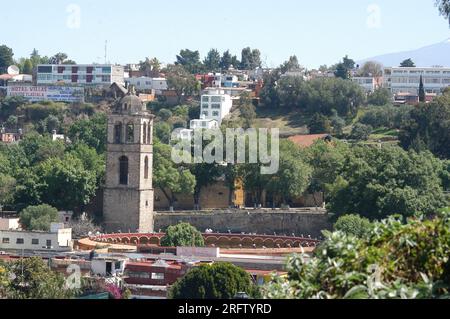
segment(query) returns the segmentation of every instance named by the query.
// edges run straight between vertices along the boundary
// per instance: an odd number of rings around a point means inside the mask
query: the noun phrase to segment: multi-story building
[[[124,77],[124,70],[123,66],[107,64],[102,65],[98,64],[84,65],[38,65],[36,73],[36,85],[51,85],[60,84],[80,86],[109,86],[113,83],[125,84]]]
[[[220,125],[223,119],[230,113],[232,106],[232,100],[230,95],[224,94],[224,91],[218,89],[216,90],[210,90],[205,94],[201,96],[201,118],[208,120],[216,120]]]
[[[383,73],[384,83],[384,87],[389,89],[394,95],[408,93],[412,95],[418,95],[420,83],[420,76],[422,76],[426,94],[440,94],[446,87],[450,86],[450,68],[438,67],[391,67],[389,68],[385,68]]]
[[[383,82],[381,77],[354,77],[353,76],[352,81],[356,83],[365,90],[366,93],[371,93],[381,87]]]
[[[50,251],[70,251],[72,248],[72,229],[68,228],[64,228],[64,224],[53,223],[50,232],[24,231],[15,229],[15,227],[9,227],[9,230],[0,230],[0,249],[9,250],[32,250],[37,251],[41,250]]]
[[[164,91],[168,89],[167,79],[163,78],[140,77],[130,77],[132,78],[127,78],[125,81],[130,85],[134,86],[136,90],[141,91],[149,91],[154,90],[156,94],[160,95],[162,91]]]

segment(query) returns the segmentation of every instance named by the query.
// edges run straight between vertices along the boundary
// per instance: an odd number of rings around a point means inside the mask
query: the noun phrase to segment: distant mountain
[[[365,62],[370,61],[376,61],[382,64],[387,67],[393,66],[394,67],[399,66],[401,62],[406,59],[411,58],[415,62],[416,66],[421,67],[429,67],[438,65],[441,66],[450,67],[450,38],[442,42],[424,47],[416,50],[387,54],[374,57],[363,60],[356,62],[361,65]]]

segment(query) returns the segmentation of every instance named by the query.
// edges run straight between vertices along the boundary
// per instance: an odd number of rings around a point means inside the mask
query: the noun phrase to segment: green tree
[[[348,69],[347,69],[343,63],[338,63],[336,68],[335,75],[338,79],[339,78],[346,80],[350,78],[350,74]]]
[[[358,76],[367,77],[378,77],[382,76],[383,72],[383,66],[380,64],[374,61],[368,61],[362,65],[358,71]]]
[[[258,67],[261,67],[262,62],[261,61],[261,52],[257,49],[253,49],[253,50],[249,47],[242,49],[241,57],[241,61],[240,68],[243,70],[252,70]]]
[[[429,152],[417,153],[413,151],[407,152],[397,146],[386,146],[379,148],[362,145],[357,145],[345,156],[344,165],[338,172],[338,176],[329,189],[329,210],[338,216],[348,214],[359,214],[372,220],[381,219],[394,214],[409,216],[415,212],[430,214],[434,212],[445,204],[441,177],[442,171],[442,162],[437,159]]]
[[[426,102],[426,94],[424,86],[423,79],[422,75],[420,76],[419,93],[419,102],[423,103]]]
[[[16,184],[16,180],[12,177],[11,176],[0,173],[0,206],[10,203],[13,201],[15,188]]]
[[[446,93],[429,104],[421,104],[410,112],[410,117],[403,122],[402,130],[399,137],[403,148],[410,149],[420,150],[420,145],[424,148],[429,150],[438,157],[450,159],[450,148],[447,146],[450,145],[450,93]]]
[[[281,198],[283,204],[288,204],[291,199],[302,196],[310,184],[310,180],[312,173],[312,168],[302,160],[300,151],[296,145],[289,141],[285,140],[280,143],[280,165],[278,173],[273,175],[268,185],[268,189],[274,194],[275,194]]]
[[[74,295],[74,291],[66,288],[65,280],[63,276],[51,270],[40,257],[33,257],[15,261],[8,265],[8,270],[14,274],[14,278],[10,283],[7,290],[7,297],[11,299],[71,299]]]
[[[298,59],[296,55],[295,55],[293,56],[292,56],[280,66],[280,72],[284,74],[285,73],[291,71],[295,71],[301,69]]]
[[[172,126],[168,123],[164,122],[156,122],[154,126],[154,134],[157,139],[162,143],[165,144],[169,144],[171,137],[172,130]]]
[[[450,18],[450,1],[448,0],[436,0],[436,4],[438,7],[441,14],[448,19]]]
[[[381,106],[389,104],[392,100],[392,95],[390,91],[388,89],[384,88],[378,88],[368,96],[367,103],[370,105]]]
[[[156,188],[157,187],[162,191],[169,203],[170,207],[173,207],[176,200],[177,194],[193,194],[196,183],[195,178],[188,169],[181,166],[177,166],[171,159],[171,146],[163,144],[158,141],[155,141],[154,146],[154,165],[153,182]]]
[[[72,154],[66,154],[62,159],[58,158],[50,158],[35,167],[36,172],[42,182],[41,191],[42,195],[41,200],[56,207],[61,210],[74,210],[77,208],[83,208],[92,198],[95,194],[97,183],[97,177],[96,172],[87,170],[81,160]]]
[[[201,233],[194,227],[188,223],[180,223],[173,226],[169,226],[164,237],[163,237],[161,241],[161,245],[165,247],[201,247],[205,246],[203,237]]]
[[[30,164],[33,165],[37,164],[51,158],[63,158],[65,150],[65,143],[59,140],[54,142],[50,136],[43,136],[36,133],[30,133],[24,136],[26,137],[20,142],[20,146],[21,146]]]
[[[402,62],[401,61],[400,67],[416,67],[415,63],[413,62],[411,58],[409,58],[407,59]]]
[[[30,59],[26,59],[23,64],[22,72],[23,74],[27,74],[31,75],[33,72],[33,65],[31,60]]]
[[[238,67],[238,64],[234,64],[233,60],[238,60],[236,56],[234,56],[234,59],[229,50],[228,50],[224,52],[221,58],[220,64],[220,68],[223,70],[228,70],[232,64],[234,67]]]
[[[179,55],[176,56],[177,60],[175,63],[176,65],[180,65],[184,67],[189,73],[194,74],[202,72],[203,66],[200,60],[200,55],[199,51],[192,51],[188,49],[185,49],[180,51]]]
[[[0,73],[6,73],[7,68],[15,63],[13,57],[14,55],[13,50],[5,45],[0,45]]]
[[[364,238],[368,235],[371,230],[372,225],[370,221],[366,218],[361,217],[358,215],[344,215],[339,218],[334,225],[334,231],[340,231],[348,235],[351,235],[360,238]]]
[[[11,97],[7,97],[3,99],[0,100],[0,118],[6,120],[9,116],[14,115],[15,115],[19,107],[20,107],[26,104],[27,102],[23,97],[17,96],[13,96]]]
[[[264,297],[270,299],[447,299],[450,295],[449,266],[448,255],[450,248],[450,211],[444,211],[432,219],[422,218],[412,218],[405,221],[393,217],[374,224],[366,236],[359,238],[339,232],[333,233],[325,232],[326,239],[317,249],[312,259],[297,255],[290,257],[288,263],[288,278],[277,278],[263,288]]]
[[[202,265],[192,269],[182,278],[177,281],[171,288],[169,294],[169,298],[174,299],[232,299],[238,292],[244,292],[253,297],[258,297],[258,292],[257,288],[253,283],[249,274],[244,270],[229,263],[215,263],[211,265]]]
[[[195,94],[199,91],[199,84],[195,77],[191,74],[181,65],[169,65],[167,68],[167,79],[168,87],[176,92],[178,99],[178,104],[182,104],[182,99]]]
[[[250,94],[247,92],[245,92],[241,94],[239,101],[239,110],[242,117],[244,119],[246,128],[249,128],[256,117],[256,108],[253,103]]]
[[[373,129],[370,125],[360,124],[362,123],[356,123],[353,127],[351,133],[350,132],[350,137],[358,141],[367,141],[372,133]]]
[[[70,140],[74,143],[82,142],[91,147],[95,149],[99,154],[103,154],[106,150],[107,120],[106,114],[98,113],[88,119],[82,119],[75,122],[69,127],[67,134]]]
[[[331,122],[326,116],[318,113],[315,113],[311,119],[308,126],[309,128],[310,134],[316,134],[331,133],[332,129]]]
[[[219,51],[216,49],[211,49],[208,53],[206,57],[203,62],[206,71],[213,72],[219,71],[221,66],[221,57]]]
[[[34,206],[30,206],[26,208],[20,212],[20,222],[23,227],[28,230],[33,231],[49,231],[51,223],[58,221],[58,213],[57,209],[48,205],[44,204],[45,205]]]
[[[50,58],[50,64],[59,64],[57,65],[65,64],[66,60],[68,59],[68,55],[65,53],[59,52]]]

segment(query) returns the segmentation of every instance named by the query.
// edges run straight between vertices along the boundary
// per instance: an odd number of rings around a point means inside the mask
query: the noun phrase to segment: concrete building
[[[0,231],[18,230],[20,228],[19,219],[20,218],[1,218],[0,216]]]
[[[163,90],[164,91],[168,89],[167,79],[163,78],[154,78],[148,77],[142,76],[144,77],[135,77],[127,78],[126,81],[128,85],[132,85],[139,91],[150,91],[154,90],[157,95],[161,95]]]
[[[202,118],[202,119],[195,120],[191,120],[190,123],[190,127],[192,130],[199,129],[214,129],[219,128],[219,124],[217,120],[209,119]]]
[[[124,274],[127,258],[111,257],[95,257],[91,262],[91,271],[93,275],[102,276],[102,277],[119,276]]]
[[[22,250],[45,251],[70,251],[72,246],[72,229],[68,228],[64,228],[64,225],[58,224],[52,224],[51,231],[49,232],[33,232],[14,230],[0,230],[0,249],[7,250]]]
[[[350,79],[361,87],[363,88],[366,93],[372,93],[376,90],[382,86],[383,82],[381,77],[354,77]]]
[[[219,89],[215,90],[210,90],[205,94],[201,96],[201,115],[204,119],[209,120],[216,120],[220,125],[223,119],[230,113],[232,106],[232,100],[230,95],[224,93],[224,91]]]
[[[422,76],[426,94],[441,94],[444,89],[450,86],[450,68],[438,67],[391,67],[389,68],[385,68],[383,74],[384,81],[383,86],[391,91],[395,95],[403,93],[407,93],[418,96],[420,81],[420,76]]]
[[[104,193],[104,215],[105,231],[110,232],[116,232],[120,231],[127,232],[153,232],[153,207],[154,193],[152,183],[153,151],[153,122],[154,116],[147,111],[145,106],[137,96],[130,91],[126,96],[119,100],[114,109],[108,116],[107,151],[106,181]]]
[[[124,68],[118,65],[106,64],[102,65],[98,64],[83,65],[38,65],[36,73],[36,85],[51,85],[60,84],[82,86],[102,86],[109,87],[112,83],[116,82],[122,85],[125,85],[124,76]]]

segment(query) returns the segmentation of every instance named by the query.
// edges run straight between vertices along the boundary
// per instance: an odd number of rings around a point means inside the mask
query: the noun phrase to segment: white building
[[[384,81],[383,85],[390,90],[394,94],[408,93],[414,95],[419,95],[420,76],[422,76],[425,90],[427,94],[440,94],[446,87],[450,86],[450,68],[438,67],[391,67],[389,68],[385,68],[383,73]]]
[[[223,119],[230,113],[232,106],[232,100],[230,95],[224,94],[224,90],[215,89],[217,90],[209,90],[208,93],[201,96],[201,117],[207,120],[216,120],[220,126]]]
[[[81,64],[79,65],[38,65],[36,74],[37,78],[36,81],[37,85],[53,85],[57,84],[89,86],[109,86],[113,83],[125,84],[124,77],[124,66],[105,64],[104,65],[98,64]]]
[[[60,224],[52,224],[52,228],[50,232],[34,232],[14,230],[0,230],[0,249],[5,250],[12,250],[55,251],[71,251],[72,247],[72,229],[66,229]]]
[[[351,80],[356,83],[362,88],[364,89],[366,93],[371,93],[378,89],[380,87],[380,83],[382,83],[377,79],[379,78],[369,77],[352,77]]]
[[[168,89],[167,79],[163,78],[140,77],[130,77],[132,78],[127,78],[126,81],[129,85],[133,85],[137,91],[149,91],[154,90],[157,95],[161,95],[163,90],[164,91]]]
[[[209,119],[202,118],[202,119],[195,120],[191,120],[190,123],[190,127],[192,130],[199,129],[215,129],[219,128],[219,124],[217,120]]]
[[[20,228],[19,219],[20,218],[0,218],[0,231],[17,230]]]
[[[123,275],[127,259],[125,258],[101,257],[96,257],[91,262],[91,271],[94,275],[103,276],[101,277],[118,276]]]

